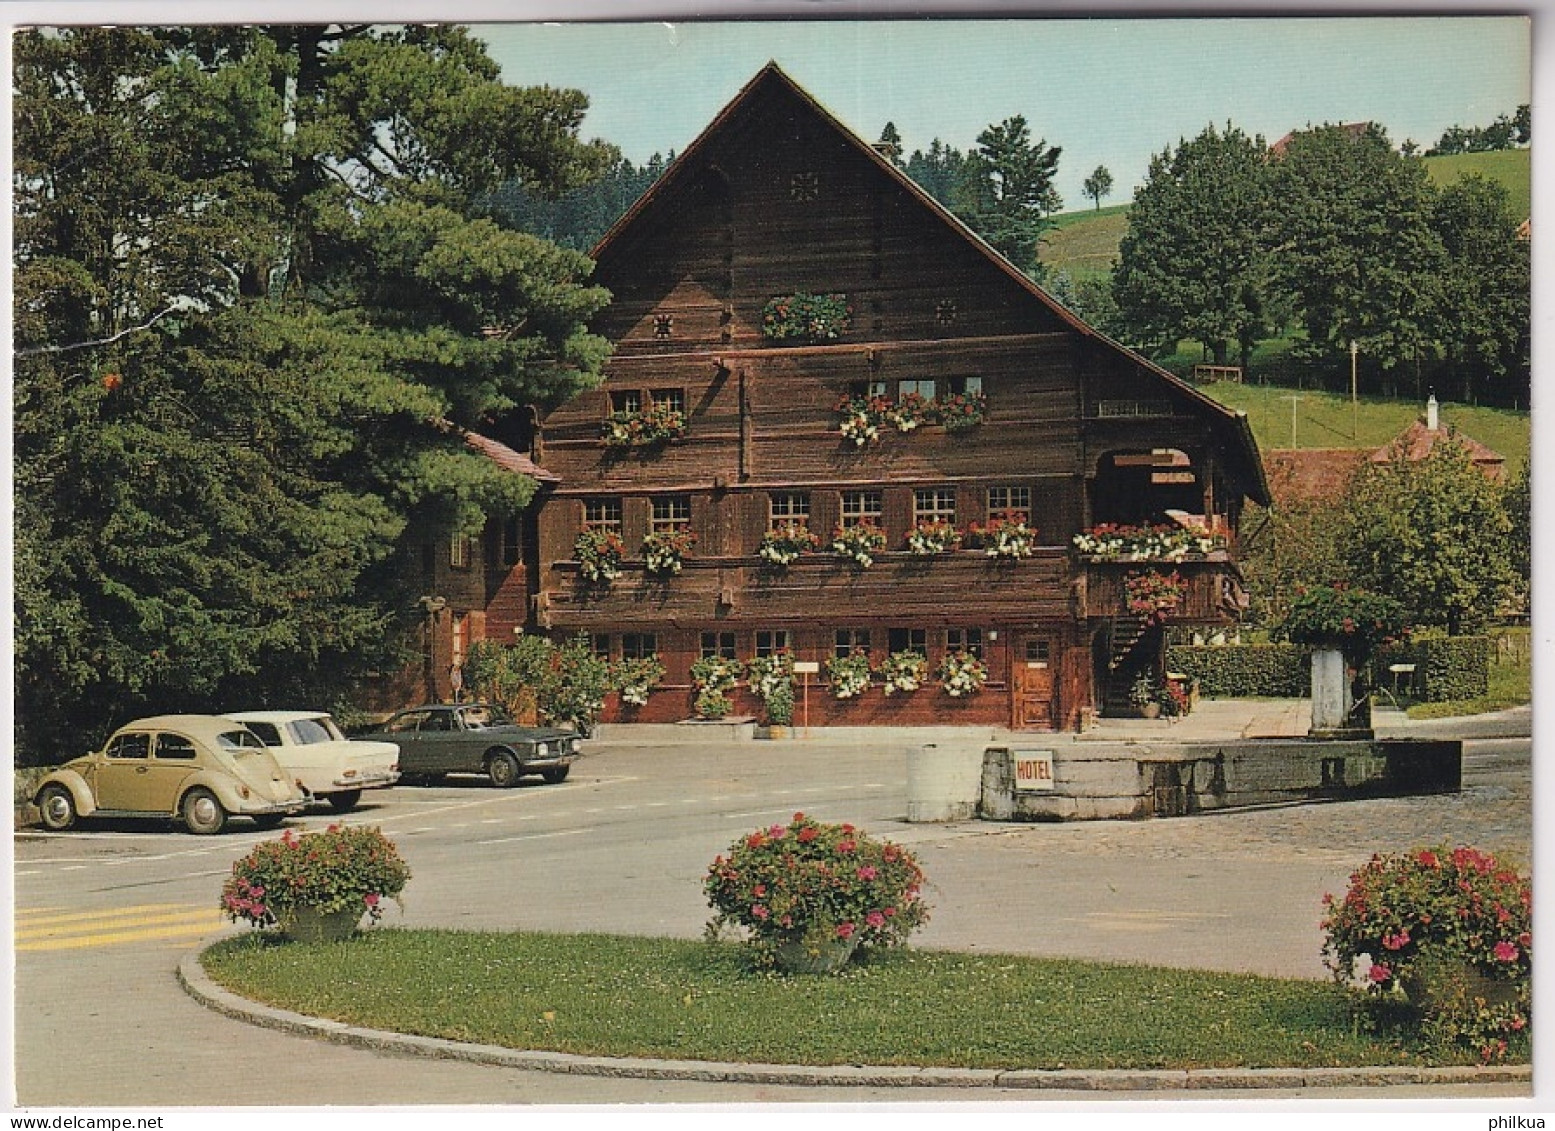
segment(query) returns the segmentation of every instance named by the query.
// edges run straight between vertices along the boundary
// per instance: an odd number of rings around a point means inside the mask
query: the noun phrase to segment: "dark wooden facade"
[[[533,609],[534,625],[559,637],[585,631],[614,656],[652,646],[669,672],[650,702],[624,718],[658,722],[689,717],[691,664],[709,648],[743,659],[782,644],[804,660],[824,660],[849,643],[866,643],[878,660],[895,646],[922,647],[932,666],[953,645],[980,648],[990,679],[981,694],[953,700],[934,684],[912,694],[838,702],[817,684],[808,693],[810,725],[967,723],[1034,728],[1073,727],[1098,700],[1097,638],[1121,613],[1116,570],[1078,561],[1069,544],[1076,533],[1100,521],[1165,521],[1169,511],[1202,516],[1233,540],[1243,498],[1266,498],[1259,458],[1245,421],[1086,326],[1053,301],[812,100],[770,64],[737,97],[595,250],[599,279],[615,296],[598,329],[616,344],[604,385],[543,416],[533,454],[556,482],[538,513]],[[987,400],[983,423],[958,432],[930,424],[859,447],[839,433],[838,401],[850,394],[980,389]],[[872,567],[861,571],[823,549],[774,574],[756,555],[775,508],[794,495],[807,500],[809,528],[827,541],[847,503],[877,513],[890,542]],[[903,546],[926,501],[962,529],[1018,502],[1040,534],[1037,553],[1020,561],[997,561],[970,549],[919,559]],[[853,314],[848,331],[820,345],[765,339],[761,311],[772,298],[797,292],[846,295]],[[622,453],[602,443],[602,426],[615,407],[657,403],[683,405],[689,428],[680,440]],[[573,544],[591,516],[619,530],[629,560],[609,589],[580,585]],[[654,522],[656,508],[686,525],[697,540],[681,574],[661,580],[645,573],[637,550]],[[1236,567],[1229,560],[1194,565],[1193,591],[1179,619],[1222,623]],[[743,689],[736,710],[760,713]]]

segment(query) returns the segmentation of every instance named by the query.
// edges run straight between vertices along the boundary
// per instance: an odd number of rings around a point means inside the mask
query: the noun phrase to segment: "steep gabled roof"
[[[1451,439],[1464,449],[1471,462],[1483,468],[1498,468],[1505,463],[1505,457],[1464,433],[1445,427],[1431,429],[1425,420],[1417,419],[1392,442],[1374,451],[1369,458],[1373,462],[1388,462],[1397,450],[1406,460],[1415,461],[1426,459],[1436,445]]]
[[[700,171],[703,157],[712,143],[761,94],[774,87],[788,93],[880,172],[977,250],[1014,285],[1027,293],[1076,333],[1121,356],[1195,405],[1241,450],[1247,493],[1257,503],[1268,505],[1269,489],[1247,414],[1230,409],[1202,393],[1188,383],[1097,330],[1061,304],[865,140],[857,135],[781,69],[775,61],[769,61],[738,93],[591,250],[591,257],[604,264],[629,230]]]

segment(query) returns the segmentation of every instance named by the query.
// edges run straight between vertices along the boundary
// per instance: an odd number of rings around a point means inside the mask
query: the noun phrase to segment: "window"
[[[650,633],[626,633],[621,636],[622,659],[643,659],[657,655],[657,641],[656,634]]]
[[[157,759],[191,761],[197,759],[197,751],[192,741],[181,735],[165,733],[158,735],[154,754]]]
[[[948,393],[955,395],[977,396],[983,394],[983,378],[979,376],[964,376],[949,378],[947,382]]]
[[[890,394],[890,386],[887,381],[869,381],[851,382],[848,387],[848,392],[851,397],[860,398],[888,398]]]
[[[686,529],[690,522],[690,496],[676,495],[654,497],[652,501],[652,514],[650,530],[654,533],[670,533]]]
[[[686,402],[685,391],[679,388],[651,389],[650,396],[653,406],[657,409],[663,409],[678,412],[684,414]]]
[[[282,741],[278,725],[270,722],[250,721],[243,724],[252,732],[268,747],[278,747],[282,745]]]
[[[954,628],[946,630],[946,649],[951,652],[964,651],[979,659],[983,658],[983,630],[976,628]]]
[[[622,526],[622,504],[619,498],[587,499],[584,504],[584,528],[589,529],[599,529],[610,530],[620,533]]]
[[[1029,517],[1031,505],[1031,492],[1029,487],[1019,486],[988,487],[987,498],[987,509],[990,516],[1013,511]]]
[[[673,315],[664,313],[654,315],[654,336],[658,339],[669,339],[673,333]]]
[[[841,525],[846,528],[867,522],[877,526],[881,524],[883,510],[882,503],[882,495],[880,491],[845,491],[841,497]]]
[[[139,760],[148,758],[151,744],[151,735],[144,733],[130,733],[117,736],[107,748],[106,753],[109,758]]]
[[[757,657],[766,657],[771,656],[781,651],[791,650],[790,635],[787,630],[764,630],[755,632],[755,653]]]
[[[643,407],[641,390],[615,390],[610,393],[610,405],[612,413],[640,413]]]
[[[719,658],[731,660],[736,658],[735,640],[736,634],[732,632],[702,632],[700,636],[700,658]]]
[[[591,634],[590,640],[591,653],[597,658],[608,661],[611,657],[611,638],[609,634]]]
[[[914,523],[944,522],[954,525],[956,518],[956,495],[954,489],[938,487],[934,488],[917,489],[914,493]]]
[[[870,631],[866,629],[839,629],[835,631],[834,644],[834,655],[839,658],[848,656],[855,650],[869,651],[870,647]]]
[[[515,516],[505,520],[501,523],[499,539],[499,562],[502,567],[509,568],[516,566],[522,561],[523,541],[522,518]]]
[[[888,631],[888,649],[893,653],[910,650],[925,654],[927,653],[927,630],[919,628],[893,628]]]
[[[901,380],[898,384],[899,397],[903,399],[910,395],[916,394],[926,400],[933,400],[936,396],[936,382],[932,379]]]
[[[1025,645],[1026,661],[1030,664],[1038,664],[1046,667],[1050,660],[1050,641],[1046,639],[1028,639]]]
[[[810,497],[807,493],[797,492],[772,493],[769,497],[769,515],[768,530],[774,530],[790,524],[808,527],[810,512]]]
[[[460,569],[470,568],[470,555],[469,548],[470,540],[464,533],[455,533],[450,538],[449,564],[451,568]]]

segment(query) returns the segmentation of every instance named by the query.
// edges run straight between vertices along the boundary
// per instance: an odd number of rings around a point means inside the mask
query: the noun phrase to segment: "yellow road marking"
[[[47,951],[107,946],[130,942],[198,938],[209,934],[225,923],[225,918],[218,908],[188,904],[151,904],[91,911],[59,912],[54,909],[18,909],[15,933],[15,951]]]
[[[35,908],[17,909],[16,920],[18,927],[26,927],[65,922],[139,916],[145,914],[193,909],[194,905],[174,903],[166,903],[87,911],[64,912],[57,908]]]

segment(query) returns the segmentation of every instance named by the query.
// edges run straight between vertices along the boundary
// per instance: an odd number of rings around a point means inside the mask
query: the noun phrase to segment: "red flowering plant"
[[[853,312],[844,294],[814,294],[802,292],[775,298],[766,304],[762,313],[762,330],[765,337],[772,340],[795,339],[813,341],[834,340],[850,327]]]
[[[397,902],[412,873],[394,845],[377,827],[335,825],[322,832],[298,834],[288,829],[280,839],[258,843],[249,854],[235,862],[221,892],[221,909],[234,922],[245,920],[259,928],[288,921],[299,908],[308,907],[325,914],[355,910],[377,923],[383,913],[383,900],[390,897]]]
[[[1531,883],[1492,854],[1469,847],[1439,846],[1374,857],[1351,877],[1345,897],[1324,896],[1324,961],[1340,983],[1360,983],[1367,998],[1378,1008],[1397,1004],[1401,994],[1409,1007],[1403,1015],[1415,1021],[1429,1044],[1444,1047],[1468,1045],[1487,1061],[1505,1056],[1509,1041],[1527,1036],[1531,996]]]
[[[685,412],[665,404],[652,404],[643,410],[613,412],[602,425],[601,437],[607,447],[613,449],[627,449],[649,447],[684,438],[688,426]]]
[[[849,824],[824,824],[797,812],[790,823],[755,831],[734,842],[708,869],[703,888],[715,913],[708,925],[708,937],[716,937],[727,928],[743,929],[761,965],[770,965],[778,945],[795,942],[815,952],[837,940],[852,941],[866,952],[902,945],[910,934],[928,920],[929,910],[920,893],[926,878],[912,853],[888,841],[875,840]]]
[[[1175,570],[1168,575],[1153,571],[1130,571],[1123,579],[1126,605],[1129,613],[1142,619],[1146,625],[1161,624],[1180,606],[1187,591],[1187,581]]]
[[[1024,511],[1007,510],[991,516],[986,524],[975,522],[970,524],[962,540],[963,546],[968,549],[981,550],[986,556],[1002,560],[1016,560],[1032,556],[1036,549],[1037,530],[1028,524],[1028,516]]]
[[[1274,639],[1322,648],[1335,648],[1343,652],[1347,659],[1358,664],[1365,661],[1381,645],[1407,637],[1409,630],[1403,606],[1391,597],[1338,583],[1331,585],[1299,588],[1284,620],[1273,630]]]
[[[574,555],[579,564],[579,576],[585,584],[607,586],[619,576],[621,563],[625,552],[624,542],[615,531],[602,527],[587,527],[579,534],[575,542]]]

